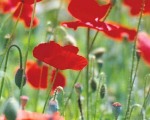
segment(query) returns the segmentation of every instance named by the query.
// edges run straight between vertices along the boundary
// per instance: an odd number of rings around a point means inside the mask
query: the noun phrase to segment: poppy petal
[[[27,71],[26,70],[27,80],[29,84],[36,89],[46,89],[48,85],[47,85],[47,79],[48,79],[48,67],[43,65],[43,66],[40,66],[35,61],[34,63],[30,63],[30,66],[28,66]],[[29,65],[28,61],[27,63]]]
[[[104,31],[104,32],[107,36],[120,41],[123,40],[123,37],[128,37],[126,38],[130,41],[134,41],[135,37],[137,33],[135,29],[132,29],[118,24],[114,23],[112,24],[114,25],[118,28],[117,29],[113,29],[110,31]]]
[[[66,85],[66,80],[64,76],[61,72],[58,72],[56,78],[56,79],[52,87],[53,92],[58,86],[60,86],[64,88]],[[53,70],[52,73],[51,84],[53,82],[55,73],[56,73],[56,70]]]
[[[21,2],[23,1],[23,3],[28,4],[30,4],[31,5],[32,3],[33,5],[35,0],[17,0]],[[39,2],[43,0],[41,0],[36,0],[36,2]]]
[[[65,22],[60,25],[63,25],[65,27],[71,28],[75,30],[79,27],[86,27],[94,29],[100,31],[110,31],[114,29],[117,29],[117,27],[113,25],[102,22],[96,22],[94,21],[90,22],[86,22],[76,21],[74,22]]]
[[[13,15],[14,19],[17,19],[19,16],[21,10],[21,6],[23,5],[22,12],[20,16],[20,18],[24,23],[27,28],[29,28],[30,26],[32,15],[33,10],[33,6],[32,5],[24,4],[19,4],[19,5]],[[39,23],[37,18],[35,17],[33,20],[33,26],[32,27],[36,27],[38,24]]]
[[[146,60],[146,64],[147,62],[149,66],[150,64],[150,37],[147,33],[143,32],[139,32],[141,33],[138,33],[138,37],[137,41],[138,39],[137,45],[137,49],[140,50],[141,54],[141,56],[144,60],[145,62]]]
[[[69,28],[73,28],[75,30],[79,27],[86,27],[94,29],[100,31],[104,32],[107,36],[117,40],[123,40],[121,39],[125,36],[127,36],[130,41],[133,41],[136,34],[136,30],[135,29],[131,29],[120,25],[115,23],[111,23],[97,22],[91,21],[93,22],[87,22],[85,23],[80,21],[76,21],[74,22],[66,22],[62,23],[62,25]]]
[[[102,18],[104,17],[107,12],[109,7],[110,7],[110,4],[104,5],[99,5],[97,1],[96,3],[96,0],[71,0],[71,1],[68,8],[69,11],[72,15],[73,16],[78,19],[82,21],[96,21],[94,20],[98,21]]]
[[[74,47],[70,45],[67,45],[63,47],[64,50],[69,51],[75,54],[77,54],[79,50],[77,47]]]

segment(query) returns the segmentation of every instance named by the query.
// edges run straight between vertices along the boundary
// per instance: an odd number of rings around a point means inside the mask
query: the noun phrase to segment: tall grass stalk
[[[137,34],[136,34],[133,46],[132,61],[131,71],[129,81],[129,89],[127,102],[127,106],[124,120],[129,120],[130,108],[131,103],[132,93],[134,83],[135,79],[134,81],[135,77],[133,79],[133,75],[134,73],[135,75],[134,76],[136,76],[137,69],[135,72],[135,74],[134,71],[134,65],[136,54],[136,47],[137,39],[137,35],[139,31],[140,26],[142,18],[144,8],[145,4],[145,0],[143,0],[142,6],[140,14],[139,21],[137,27]]]

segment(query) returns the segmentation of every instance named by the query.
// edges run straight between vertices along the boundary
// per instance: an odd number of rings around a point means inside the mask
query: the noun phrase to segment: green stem
[[[89,120],[89,111],[88,107],[89,105],[89,65],[87,65],[86,70],[86,93],[87,105],[86,103],[87,109],[87,120]],[[87,31],[87,39],[86,48],[87,46],[86,51],[86,57],[89,62],[89,50],[90,36],[90,28],[88,28]]]
[[[30,45],[31,37],[32,30],[33,22],[35,14],[36,4],[36,0],[34,0],[34,6],[32,15],[31,20],[30,26],[29,30],[28,37],[27,50],[25,54],[24,68],[24,73],[26,69],[26,64],[28,56],[29,49]]]
[[[129,84],[130,86],[128,96],[129,94],[127,102],[127,109],[125,115],[125,120],[128,120],[129,118],[130,107],[132,94],[132,90],[134,82],[134,79],[132,79],[134,68],[134,64],[136,52],[136,48],[137,34],[138,34],[141,21],[144,8],[145,2],[145,0],[143,0],[142,7],[140,14],[139,20],[137,28],[137,33],[135,37],[134,45],[133,46],[132,61],[131,71],[130,75]]]
[[[48,90],[48,91],[45,103],[43,109],[42,113],[44,113],[49,99],[50,99],[50,96],[53,85],[55,83],[56,77],[58,73],[59,70],[57,68],[54,76],[53,81]]]
[[[92,40],[91,44],[89,48],[89,50],[90,52],[96,39],[99,32],[98,30],[95,34],[93,39]],[[112,9],[113,5],[110,5],[110,7],[102,22],[104,22],[110,13]]]
[[[8,59],[10,50],[12,47],[16,47],[18,50],[20,58],[20,68],[22,68],[22,56],[21,49],[16,45],[11,45],[8,49],[6,56],[6,58],[4,68],[4,77],[3,75],[1,84],[0,93],[0,100],[1,98],[2,92],[4,84],[5,76],[5,74],[6,72]]]
[[[60,2],[57,13],[56,14],[56,20],[55,18],[56,22],[56,26],[58,23],[58,19],[59,15],[63,2],[63,0],[60,0]]]
[[[64,105],[64,108],[62,109],[61,116],[62,114],[65,110],[71,97],[73,93],[75,83],[78,81],[81,71],[80,71],[77,76],[72,86],[71,92],[70,93]]]
[[[37,108],[39,99],[39,96],[40,90],[38,89],[35,94],[35,102],[34,107],[34,111],[37,112]]]
[[[97,108],[98,104],[97,106],[99,93],[100,87],[100,82],[99,80],[98,88],[96,96],[95,108],[94,111],[94,120],[95,120],[97,111]]]
[[[18,16],[17,20],[12,30],[12,32],[8,41],[6,45],[6,47],[3,53],[2,57],[3,57],[1,62],[0,65],[0,69],[2,66],[2,64],[4,60],[5,56],[6,53],[9,48],[10,44],[12,43],[12,39],[16,30],[20,17],[22,13],[23,8],[23,4],[21,4],[21,9]]]
[[[135,75],[134,73],[133,80],[131,82],[131,89],[130,87],[131,90],[129,96],[129,100],[131,101],[132,92],[135,81],[135,80],[137,73],[139,63],[140,59],[138,59],[135,70]],[[130,120],[131,113],[132,111],[131,112],[129,108],[129,112],[130,114],[128,118]]]
[[[81,116],[81,120],[85,120],[84,119],[82,108],[82,105],[80,95],[78,97],[78,105],[80,112]]]
[[[146,105],[148,101],[150,94],[150,87],[149,87],[146,97],[144,98],[143,107],[145,109],[146,109]]]

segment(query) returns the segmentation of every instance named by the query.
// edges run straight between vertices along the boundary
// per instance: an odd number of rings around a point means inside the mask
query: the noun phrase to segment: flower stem
[[[97,106],[99,93],[100,87],[100,82],[102,81],[99,81],[98,86],[98,88],[96,96],[96,101],[94,107],[95,105],[94,114],[94,120],[95,120],[97,111],[97,108],[98,104]]]
[[[129,100],[131,101],[131,97],[134,83],[135,83],[135,79],[137,74],[138,67],[140,59],[138,59],[135,70],[135,75],[134,73],[133,79],[130,84],[131,84],[130,88],[131,86],[130,90],[131,89],[129,96]],[[129,109],[130,114],[129,115],[128,119],[130,120],[132,110]]]
[[[53,85],[55,82],[59,69],[56,69],[55,75],[54,76],[53,81],[48,90],[48,91],[45,103],[43,109],[42,113],[44,113],[49,99],[50,99],[50,96]]]
[[[143,12],[145,4],[145,0],[143,0],[142,7],[140,14],[139,21],[137,27],[137,33],[135,37],[134,45],[133,46],[132,61],[131,71],[129,80],[129,84],[130,86],[128,96],[129,94],[127,102],[127,107],[125,115],[125,119],[123,120],[128,120],[129,118],[130,108],[132,93],[132,91],[134,83],[135,79],[134,81],[135,77],[132,79],[134,69],[134,65],[136,52],[136,47],[137,35],[139,31],[139,29],[141,22]],[[136,74],[135,72],[135,74],[134,77]],[[139,65],[135,65],[137,66]],[[139,67],[135,67],[137,68]]]
[[[87,105],[86,103],[87,109],[87,120],[89,120],[89,108],[88,110],[89,102],[89,63],[86,68],[86,93]],[[86,48],[87,46],[86,51],[86,57],[89,62],[89,51],[90,37],[90,28],[88,28],[87,31],[87,39]]]
[[[12,30],[12,32],[9,39],[8,40],[7,44],[6,42],[6,47],[3,53],[2,58],[3,56],[2,60],[0,64],[0,69],[2,66],[2,64],[4,60],[6,52],[7,52],[11,43],[12,43],[12,39],[16,30],[19,20],[23,10],[23,4],[21,4],[21,9],[18,16],[17,20]],[[3,26],[2,24],[1,28],[1,30]]]
[[[58,19],[59,15],[63,2],[63,0],[60,0],[60,2],[57,13],[56,14],[56,20],[55,18],[56,22],[56,26],[58,23]]]
[[[64,105],[64,109],[63,107],[61,114],[62,116],[62,114],[65,110],[68,104],[70,98],[71,98],[74,88],[76,82],[78,81],[81,71],[80,71],[77,76],[72,86],[72,88],[70,93]]]
[[[78,101],[78,105],[80,112],[81,116],[81,120],[85,120],[84,119],[82,108],[82,105],[80,96],[79,94]]]
[[[90,52],[96,39],[99,32],[100,31],[97,31],[94,36],[90,45],[89,50]],[[110,5],[110,7],[102,22],[104,22],[110,13],[112,9],[113,5]]]
[[[34,6],[32,15],[31,20],[30,26],[29,30],[28,37],[27,49],[25,55],[24,68],[24,73],[26,69],[26,64],[28,56],[29,49],[30,45],[31,37],[32,30],[33,22],[35,14],[36,4],[36,0],[34,0]]]
[[[8,49],[6,56],[6,58],[4,68],[4,74],[2,78],[1,86],[0,91],[0,100],[1,98],[2,92],[4,84],[5,76],[5,75],[7,68],[7,64],[10,50],[12,47],[16,47],[17,48],[19,52],[20,62],[20,68],[22,68],[22,54],[20,48],[16,45],[11,45]]]

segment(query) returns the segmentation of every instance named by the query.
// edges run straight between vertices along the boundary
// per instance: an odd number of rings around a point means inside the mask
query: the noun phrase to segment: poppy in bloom
[[[112,7],[110,6],[114,4],[113,3],[109,3],[105,5],[100,5],[94,0],[78,0],[78,2],[75,1],[77,0],[71,0],[71,1],[68,8],[69,12],[76,18],[78,19],[78,20],[71,22],[63,22],[62,25],[66,27],[71,28],[75,30],[79,27],[86,27],[94,29],[100,31],[104,32],[108,36],[118,40],[122,40],[124,34],[126,34],[130,40],[134,40],[134,38],[136,34],[136,30],[127,28],[117,24],[113,23],[100,22],[101,19],[105,16],[108,11],[109,7]],[[85,4],[86,3],[88,4]]]
[[[56,112],[52,114],[44,114],[32,112],[27,111],[23,110],[22,110],[18,111],[18,112],[16,120],[64,120],[64,119],[61,115],[60,117],[60,113],[58,112]],[[4,115],[2,115],[1,117],[0,115],[0,120],[6,120],[6,119]]]
[[[140,12],[142,7],[143,1],[144,0],[135,0],[137,1],[133,0],[124,0],[124,2],[123,3],[128,6],[129,6],[131,15],[138,15]],[[145,0],[145,5],[143,13],[148,14],[150,14],[150,0]]]
[[[5,0],[7,1],[3,0],[1,1],[0,2],[0,11],[3,13],[11,13],[9,12],[13,13],[13,18],[16,20],[19,16],[20,14],[20,21],[22,21],[24,23],[25,27],[29,28],[30,27],[31,19],[33,11],[33,8],[34,0]],[[33,20],[33,26],[31,27],[36,27],[38,24],[39,23],[37,18],[35,17]],[[42,0],[36,0],[36,2],[40,2]]]
[[[28,61],[27,64],[26,74],[27,76],[27,80],[30,85],[36,89],[46,89],[48,86],[48,75],[49,77],[48,71],[48,66],[46,65],[41,64],[41,65],[36,62],[32,61]],[[66,83],[66,80],[64,76],[61,72],[58,72],[54,83],[52,87],[52,91],[54,91],[58,86],[65,87]],[[53,71],[49,72],[51,74],[50,78],[51,76],[50,81],[50,85],[53,81],[53,79],[56,71],[55,70],[51,70]]]
[[[48,42],[50,43],[44,43],[40,44],[34,48],[33,52],[33,56],[39,60],[48,64],[56,68],[61,70],[70,69],[77,70],[81,70],[86,66],[88,62],[87,61],[84,57],[77,55],[78,51],[79,51],[77,47],[71,45],[61,46],[53,41]]]
[[[145,62],[149,64],[147,65],[150,65],[150,36],[145,32],[140,32],[139,34],[138,32],[137,41],[137,48],[140,52],[140,55],[142,59],[144,59]]]

